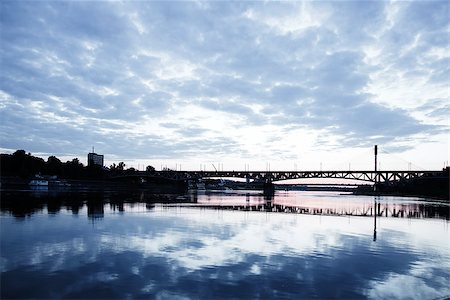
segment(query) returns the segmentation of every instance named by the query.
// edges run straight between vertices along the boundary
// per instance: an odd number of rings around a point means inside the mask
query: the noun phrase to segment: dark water
[[[412,199],[389,197],[379,198],[314,192],[279,192],[272,200],[266,200],[259,194],[243,192],[239,194],[212,192],[202,194],[170,195],[99,193],[51,193],[45,192],[2,193],[0,226],[1,238],[1,298],[156,298],[160,299],[195,298],[207,299],[228,298],[347,298],[432,299],[450,296],[450,256],[449,205]]]

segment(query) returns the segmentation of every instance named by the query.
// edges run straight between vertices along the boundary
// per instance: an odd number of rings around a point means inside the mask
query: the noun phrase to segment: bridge
[[[377,170],[377,158],[378,146],[374,145],[374,170],[336,171],[247,171],[207,171],[203,170],[199,171],[164,170],[158,171],[138,171],[130,173],[122,173],[114,178],[127,177],[138,177],[142,183],[145,178],[162,178],[179,182],[198,181],[204,178],[241,178],[246,179],[247,183],[251,181],[258,183],[263,183],[264,194],[269,196],[274,194],[275,189],[272,182],[287,180],[298,179],[324,178],[346,180],[356,180],[374,183],[374,190],[379,192],[378,188],[383,188],[386,192],[392,187],[396,187],[395,191],[399,191],[399,187],[405,183],[410,187],[406,188],[408,193],[439,196],[448,198],[448,187],[450,170],[449,166],[442,170]]]
[[[431,170],[426,171],[422,170],[412,170],[404,171],[400,170],[386,171],[300,171],[183,171],[165,170],[163,171],[155,171],[151,172],[143,171],[137,171],[132,174],[123,176],[142,177],[140,178],[150,177],[163,178],[178,181],[185,181],[192,180],[196,181],[203,178],[241,178],[254,181],[268,183],[285,180],[295,179],[318,178],[347,179],[378,183],[391,183],[418,178],[434,177],[439,176],[443,176],[444,171],[440,170],[439,171]]]

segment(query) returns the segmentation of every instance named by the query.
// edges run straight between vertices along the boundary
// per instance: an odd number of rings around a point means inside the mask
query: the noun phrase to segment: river
[[[267,199],[255,191],[227,191],[192,192],[181,195],[156,195],[140,192],[119,194],[114,192],[78,193],[43,191],[2,191],[0,234],[1,298],[80,298],[85,299],[112,298],[204,299],[233,298],[246,299],[303,298],[438,299],[450,296],[450,257],[449,204],[416,198],[357,196],[329,192],[277,191],[273,199]]]

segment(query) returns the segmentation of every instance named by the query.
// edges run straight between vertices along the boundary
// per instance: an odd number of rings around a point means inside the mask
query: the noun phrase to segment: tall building
[[[92,153],[88,153],[88,166],[91,166],[98,165],[103,167],[104,161],[104,156],[91,152]]]

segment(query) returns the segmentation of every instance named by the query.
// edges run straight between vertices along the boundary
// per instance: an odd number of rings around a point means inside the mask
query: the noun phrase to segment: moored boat
[[[34,179],[29,182],[30,187],[31,186],[48,186],[48,180],[40,179]]]

